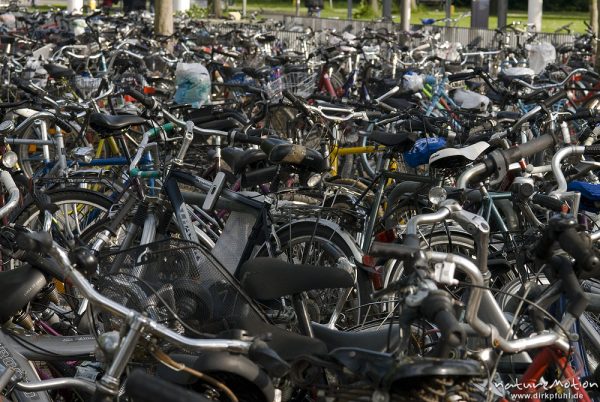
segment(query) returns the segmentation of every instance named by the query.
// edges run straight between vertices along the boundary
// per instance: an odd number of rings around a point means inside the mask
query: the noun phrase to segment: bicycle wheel
[[[45,193],[49,196],[51,202],[58,207],[58,211],[53,214],[52,226],[51,230],[55,239],[60,242],[79,238],[86,230],[105,217],[113,204],[109,198],[95,192],[81,189],[62,189]],[[15,223],[29,228],[33,230],[41,230],[43,218],[36,204],[31,199],[20,211],[16,213],[12,220]]]
[[[346,257],[349,261],[353,260],[353,254],[347,242],[333,228],[313,222],[300,222],[282,230],[277,234],[281,252],[277,257],[293,263],[300,264],[307,264],[325,267],[335,267],[340,257]],[[366,321],[368,316],[372,316],[374,312],[369,309],[368,302],[372,288],[371,282],[367,272],[357,268],[355,285],[346,299],[342,310],[335,324],[337,328],[343,329],[357,326]],[[346,297],[346,289],[327,289],[308,292],[307,306],[313,322],[328,323],[339,300]],[[257,256],[269,256],[265,246],[258,251]]]

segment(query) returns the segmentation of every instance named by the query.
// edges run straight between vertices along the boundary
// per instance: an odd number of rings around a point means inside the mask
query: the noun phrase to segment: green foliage
[[[353,12],[353,18],[358,19],[371,19],[377,17],[371,5],[369,0],[361,0],[359,6],[354,9]]]
[[[209,12],[208,8],[202,8],[197,5],[192,5],[188,11],[186,12],[189,18],[194,19],[208,18]]]

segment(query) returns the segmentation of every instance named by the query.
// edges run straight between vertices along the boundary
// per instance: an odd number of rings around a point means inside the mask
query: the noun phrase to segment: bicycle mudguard
[[[179,354],[174,354],[170,356],[176,361],[201,372],[220,378],[219,375],[223,375],[225,384],[232,388],[239,387],[243,388],[245,392],[259,393],[263,396],[265,401],[272,401],[275,397],[275,389],[268,375],[253,362],[244,356],[236,354],[216,352],[206,352],[198,356]],[[183,371],[175,371],[164,365],[159,365],[157,372],[157,376],[175,384],[186,385],[190,385],[200,380],[189,374]],[[256,389],[251,389],[254,385]]]
[[[352,237],[340,226],[334,222],[322,219],[314,218],[307,218],[303,219],[299,219],[278,227],[276,232],[278,236],[287,233],[292,232],[293,234],[294,227],[299,227],[305,225],[312,227],[316,225],[323,227],[334,235],[340,240],[341,240],[351,253],[351,254],[346,257],[353,257],[355,261],[362,262],[363,253]],[[254,256],[259,255],[262,250],[265,246],[261,246]]]

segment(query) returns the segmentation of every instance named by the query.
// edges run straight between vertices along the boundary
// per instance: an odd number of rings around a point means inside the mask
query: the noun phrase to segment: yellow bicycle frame
[[[337,176],[339,168],[339,157],[341,156],[361,154],[368,153],[381,152],[385,151],[386,147],[382,145],[370,146],[348,147],[341,147],[337,145],[333,145],[328,157],[329,161],[330,168],[330,172],[332,176]],[[397,167],[397,163],[393,160],[390,165],[390,170],[395,170]]]

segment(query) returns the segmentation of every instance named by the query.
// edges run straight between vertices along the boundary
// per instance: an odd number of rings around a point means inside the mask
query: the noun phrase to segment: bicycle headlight
[[[12,151],[8,151],[2,155],[2,165],[6,168],[12,168],[16,165],[18,161],[18,157],[16,153]]]
[[[321,174],[313,174],[308,178],[307,182],[307,186],[311,188],[317,186],[320,182],[322,177]]]
[[[434,205],[438,205],[445,200],[446,200],[447,196],[447,192],[446,191],[443,187],[435,186],[430,189],[428,194],[428,198],[430,202]]]

